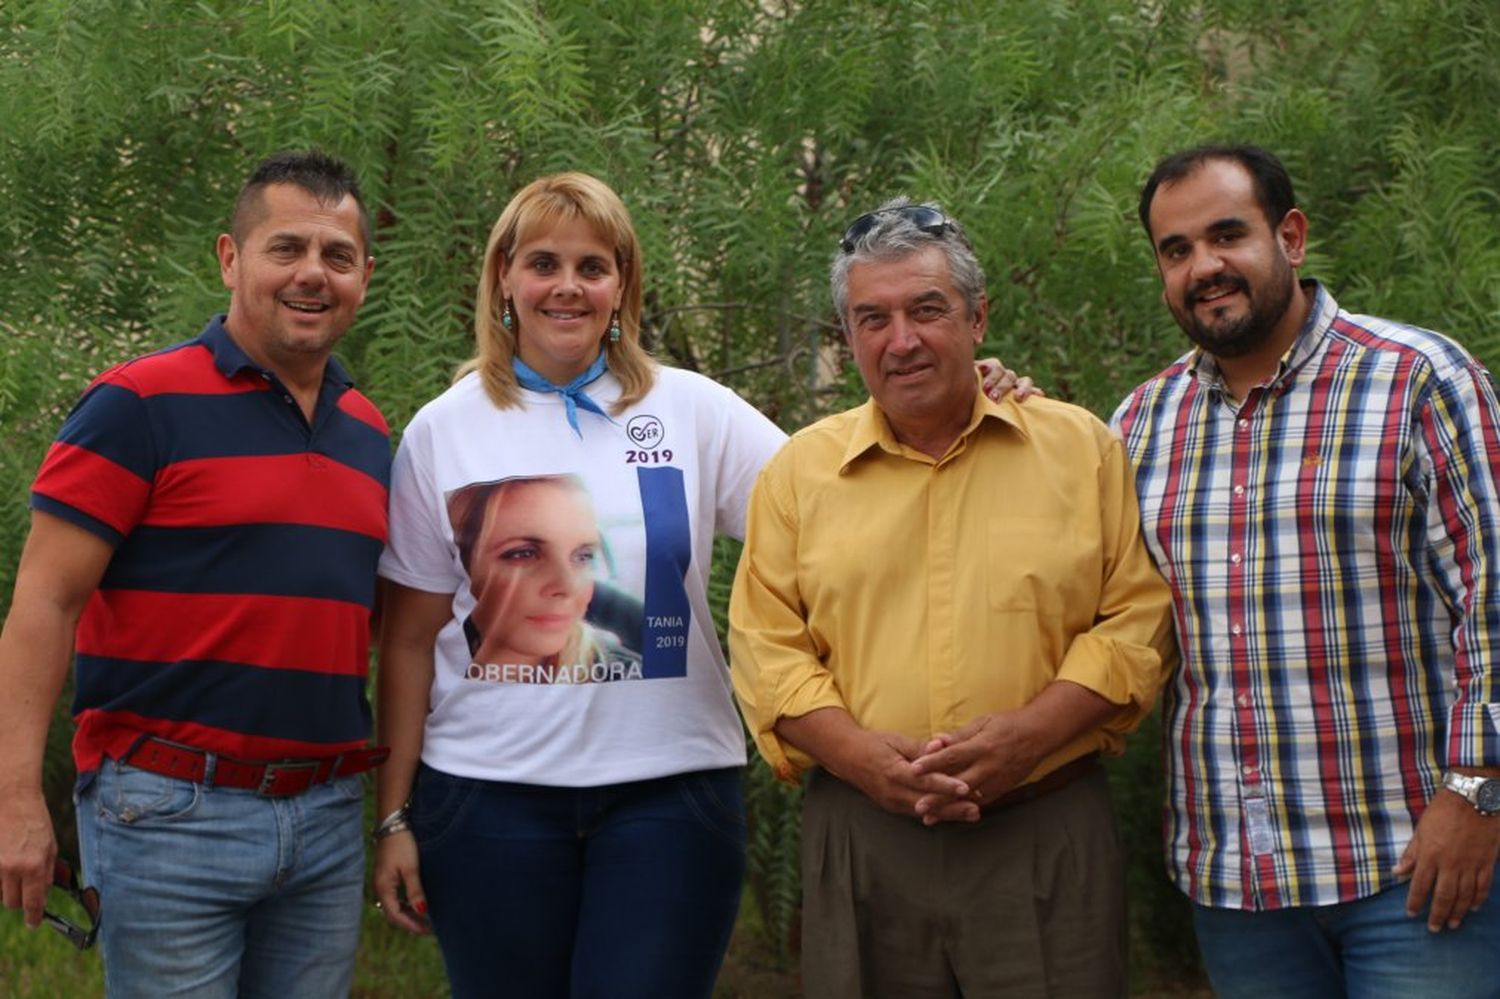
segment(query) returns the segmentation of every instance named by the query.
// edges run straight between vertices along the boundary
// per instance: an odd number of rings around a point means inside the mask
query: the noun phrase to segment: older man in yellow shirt
[[[1131,473],[1119,441],[1083,409],[1049,400],[992,403],[979,390],[972,363],[988,317],[982,270],[961,227],[937,207],[896,200],[852,223],[833,266],[833,297],[871,400],[797,433],[763,471],[751,499],[747,537],[730,607],[733,682],[757,745],[781,778],[791,781],[810,766],[803,825],[803,975],[809,996],[1089,996],[1126,994],[1123,872],[1099,753],[1119,753],[1124,737],[1150,709],[1173,655],[1169,593],[1142,545]]]

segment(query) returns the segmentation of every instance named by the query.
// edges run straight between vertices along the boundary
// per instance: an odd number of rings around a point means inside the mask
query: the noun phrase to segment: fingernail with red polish
[[[414,908],[417,913],[424,916],[427,914],[428,908],[425,900],[419,900],[414,904]]]

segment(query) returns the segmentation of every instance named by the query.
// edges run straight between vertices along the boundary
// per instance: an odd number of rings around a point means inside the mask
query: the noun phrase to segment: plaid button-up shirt
[[[1324,288],[1310,282],[1313,310],[1274,378],[1239,402],[1229,397],[1212,357],[1195,350],[1134,391],[1113,417],[1134,463],[1147,545],[1172,588],[1183,663],[1165,690],[1164,723],[1169,787],[1165,827],[1169,865],[1178,887],[1202,905],[1247,909],[1329,904],[1364,897],[1394,884],[1392,870],[1448,766],[1500,765],[1500,529],[1500,410],[1490,374],[1455,343],[1436,333],[1342,311]]]

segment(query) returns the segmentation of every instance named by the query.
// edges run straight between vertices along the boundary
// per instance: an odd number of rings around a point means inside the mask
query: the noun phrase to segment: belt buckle
[[[318,768],[322,765],[322,761],[314,760],[310,761],[291,761],[267,764],[256,792],[259,797],[285,797],[301,793],[313,786]],[[296,789],[280,792],[276,791],[273,786],[284,772],[309,771],[307,783]]]

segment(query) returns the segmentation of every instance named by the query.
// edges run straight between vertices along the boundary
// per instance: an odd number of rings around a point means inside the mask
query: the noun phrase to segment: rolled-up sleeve
[[[1100,462],[1098,474],[1102,575],[1097,614],[1092,628],[1073,636],[1056,677],[1084,686],[1112,703],[1126,707],[1103,727],[1111,744],[1136,728],[1150,710],[1177,656],[1170,589],[1157,571],[1141,538],[1139,510],[1131,471],[1120,440],[1100,425]]]
[[[791,783],[814,761],[776,735],[775,725],[782,717],[798,717],[823,707],[845,707],[836,683],[824,665],[827,649],[820,649],[808,625],[798,582],[798,525],[789,478],[792,457],[785,448],[762,471],[750,496],[745,542],[737,570],[729,608],[729,640],[733,684],[745,721],[762,755],[779,778]]]

